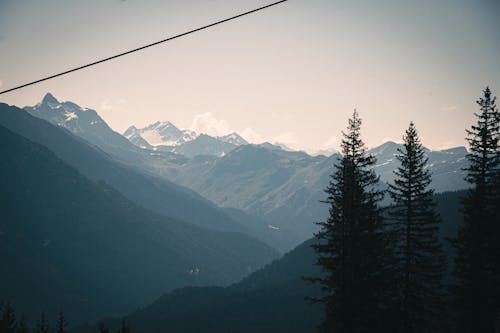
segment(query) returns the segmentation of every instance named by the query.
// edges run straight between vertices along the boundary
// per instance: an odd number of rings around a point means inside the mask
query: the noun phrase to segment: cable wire
[[[289,1],[287,0],[282,0],[236,15],[201,27],[152,43],[118,54],[102,59],[53,75],[12,88],[0,92],[0,94],[4,94],[10,92],[48,80],[74,72],[80,70],[102,63],[127,55],[136,52],[170,41],[216,26],[229,21],[237,19],[242,17],[277,5]]]

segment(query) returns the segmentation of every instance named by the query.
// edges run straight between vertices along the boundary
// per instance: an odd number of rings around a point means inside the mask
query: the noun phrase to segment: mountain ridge
[[[327,187],[334,165],[339,159],[339,154],[312,156],[302,151],[288,151],[277,145],[267,144],[235,146],[201,134],[198,138],[179,146],[159,146],[154,150],[144,149],[134,146],[126,152],[129,161],[149,172],[191,189],[222,208],[236,208],[266,221],[266,225],[277,227],[275,231],[289,234],[290,243],[288,249],[309,238],[316,229],[314,222],[322,221],[326,218],[327,210],[320,202],[325,199],[323,189]],[[465,156],[467,152],[463,146],[439,151],[427,150],[430,170],[433,174],[432,188],[437,192],[465,189],[469,186],[464,180],[467,163]],[[394,178],[393,171],[397,165],[396,153],[401,144],[390,141],[367,151],[376,155],[377,161],[374,171],[380,176],[382,189]],[[113,155],[118,155],[115,148],[103,145],[102,149]],[[272,244],[282,249],[283,244]]]
[[[132,310],[139,304],[144,304],[166,290],[188,285],[227,285],[241,278],[277,256],[277,251],[245,234],[212,231],[149,211],[132,202],[104,182],[94,182],[58,157],[50,150],[0,125],[0,137],[5,155],[0,162],[0,202],[0,261],[9,269],[0,276],[0,294],[3,300],[14,300],[18,309],[33,319],[44,309],[52,316],[64,308],[68,319],[75,323],[92,319],[103,313],[117,314]]]

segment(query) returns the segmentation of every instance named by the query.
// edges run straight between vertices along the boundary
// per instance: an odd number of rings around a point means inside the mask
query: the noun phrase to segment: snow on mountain
[[[230,143],[237,146],[248,144],[248,142],[238,134],[234,132],[233,133],[223,136],[216,137],[220,140],[224,142]]]
[[[24,109],[36,117],[41,118],[59,126],[64,127],[75,133],[83,133],[88,131],[90,127],[93,127],[93,131],[100,127],[104,127],[109,128],[102,118],[100,118],[96,111],[78,106],[77,104],[70,102],[59,102],[52,94],[47,93],[41,102],[32,107],[25,107]]]
[[[163,122],[158,121],[143,128],[139,129],[134,126],[129,127],[123,134],[126,138],[130,140],[135,144],[138,138],[140,137],[150,145],[154,147],[159,146],[177,146],[193,140],[197,138],[197,133],[187,130],[181,130],[171,123],[167,121]],[[133,140],[130,138],[136,138]]]
[[[42,101],[34,106],[25,107],[24,110],[34,116],[45,120],[57,126],[63,127],[76,135],[81,137],[93,145],[97,146],[101,149],[127,163],[138,165],[142,163],[147,163],[143,156],[139,156],[142,150],[118,133],[114,132],[98,114],[94,109],[83,108],[72,102],[60,102],[51,94],[47,92]]]
[[[182,130],[178,128],[170,122],[166,121],[162,122],[158,121],[140,129],[134,126],[129,127],[123,134],[127,139],[135,145],[142,148],[157,149],[157,150],[171,152],[184,155],[188,157],[192,157],[200,155],[206,155],[223,156],[237,146],[248,144],[238,133],[232,133],[224,136],[214,137],[203,133],[199,133],[189,130]]]

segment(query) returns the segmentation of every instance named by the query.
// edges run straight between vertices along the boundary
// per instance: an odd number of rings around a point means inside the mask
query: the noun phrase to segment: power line
[[[0,92],[0,94],[3,94],[45,81],[77,71],[83,69],[105,62],[142,50],[151,47],[197,32],[225,23],[229,21],[237,19],[242,17],[277,5],[285,2],[289,0],[282,0],[239,14],[192,30],[149,44],[115,55],[89,63],[63,72],[56,74],[34,81],[12,88]]]

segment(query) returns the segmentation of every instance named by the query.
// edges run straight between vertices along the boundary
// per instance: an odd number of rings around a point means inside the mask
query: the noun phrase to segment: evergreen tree
[[[23,315],[20,320],[18,326],[16,333],[30,333],[30,331],[27,325],[25,320],[24,315]]]
[[[56,333],[68,333],[68,327],[67,329],[68,324],[62,312],[60,312],[58,316],[58,318],[56,322]]]
[[[498,214],[495,210],[498,206],[498,175],[500,163],[499,156],[499,116],[495,101],[488,86],[484,91],[482,96],[477,102],[481,112],[476,114],[477,123],[467,130],[467,140],[470,146],[470,151],[467,157],[470,163],[466,179],[473,186],[463,200],[464,216],[464,222],[454,243],[457,249],[455,273],[458,282],[454,289],[459,321],[458,329],[464,332],[494,332],[495,318],[500,310],[499,249],[499,227]]]
[[[41,315],[40,319],[37,321],[36,328],[36,333],[49,333],[50,329],[49,323],[47,318],[46,317],[45,312],[42,312]]]
[[[355,110],[349,122],[347,133],[343,133],[342,148],[342,157],[333,174],[326,190],[330,216],[326,222],[319,223],[320,231],[315,235],[318,241],[313,247],[318,256],[317,263],[322,269],[323,276],[309,279],[320,284],[325,295],[315,300],[325,304],[325,317],[321,327],[326,332],[381,332],[385,323],[383,310],[387,305],[387,294],[389,290],[388,265],[389,261],[388,241],[385,234],[381,210],[377,205],[384,195],[376,189],[378,178],[372,170],[375,160],[374,156],[368,155],[360,134],[361,120]]]
[[[98,330],[99,328],[99,333],[109,333],[109,328],[106,327],[104,323],[104,322],[100,321],[102,322],[99,322]]]
[[[10,302],[7,302],[5,306],[2,307],[2,314],[0,320],[0,333],[15,333],[17,325],[15,316],[15,312]]]
[[[118,333],[131,333],[131,330],[126,321],[125,318],[122,318],[121,325],[117,332]]]
[[[438,236],[440,218],[435,209],[435,204],[433,200],[433,190],[429,189],[431,181],[431,174],[426,167],[428,159],[421,144],[414,124],[412,122],[403,137],[404,141],[404,147],[398,150],[397,158],[401,165],[394,171],[395,177],[394,184],[389,184],[389,193],[394,202],[391,208],[390,213],[395,240],[395,252],[398,263],[396,272],[399,286],[398,294],[401,324],[400,328],[402,332],[427,332],[439,325],[443,311],[442,279],[445,268],[445,259]]]

